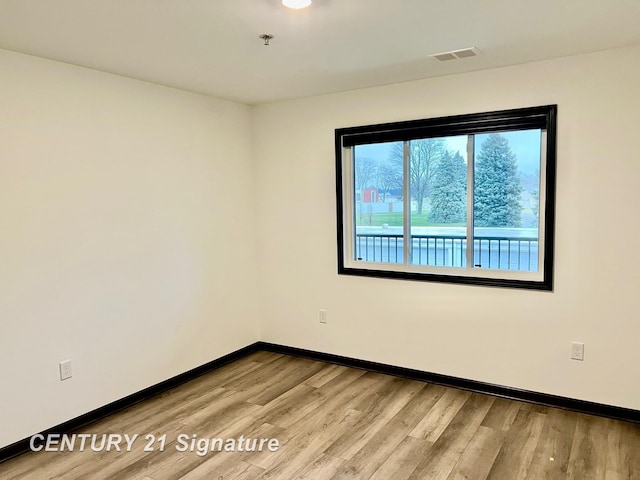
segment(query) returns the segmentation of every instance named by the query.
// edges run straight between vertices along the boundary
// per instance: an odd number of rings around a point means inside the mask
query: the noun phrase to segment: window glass
[[[555,176],[556,105],[513,110],[338,129],[336,135],[339,273],[383,277],[552,290],[553,263]]]
[[[473,216],[474,220],[474,266],[478,268],[531,271],[538,271],[540,166],[541,162],[541,129],[475,135]]]

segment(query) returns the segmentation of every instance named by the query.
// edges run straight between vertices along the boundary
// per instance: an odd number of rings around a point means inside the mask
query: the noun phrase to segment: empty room
[[[635,0],[498,1],[370,0],[60,0],[0,0],[0,480],[267,480],[540,480],[640,480],[640,225],[633,210],[640,205],[640,3]]]

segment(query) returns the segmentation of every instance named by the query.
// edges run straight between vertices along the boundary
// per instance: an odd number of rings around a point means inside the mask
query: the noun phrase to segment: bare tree
[[[437,165],[445,153],[445,143],[443,139],[439,138],[431,138],[427,139],[412,140],[408,142],[409,150],[409,169],[411,197],[416,200],[417,206],[417,214],[422,214],[424,200],[428,198],[431,192],[432,184],[437,171]],[[391,152],[391,161],[402,164],[403,158],[404,143],[397,143],[393,144]]]
[[[381,162],[377,169],[378,187],[383,196],[383,201],[386,201],[386,194],[391,190],[397,189],[401,190],[403,185],[402,176],[403,178],[402,166],[389,160]]]
[[[361,191],[376,184],[376,176],[378,168],[376,160],[366,157],[358,157],[355,161],[355,185],[357,190]]]

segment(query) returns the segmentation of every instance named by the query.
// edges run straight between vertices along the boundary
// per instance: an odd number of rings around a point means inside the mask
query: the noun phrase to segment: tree
[[[422,214],[424,200],[428,198],[431,191],[433,181],[438,163],[441,159],[445,152],[445,144],[443,139],[437,138],[414,140],[408,142],[410,159],[409,166],[411,198],[416,199],[418,214]],[[397,143],[392,146],[391,161],[402,164],[404,147],[404,143]]]
[[[356,189],[360,191],[373,186],[377,170],[377,164],[375,160],[367,157],[361,157],[355,159],[355,183]]]
[[[433,183],[430,199],[431,199],[431,209],[429,215],[429,220],[434,223],[463,223],[466,219],[466,207],[467,169],[463,157],[457,152],[453,153],[446,151],[439,163]]]
[[[475,226],[484,227],[516,227],[520,225],[522,208],[521,201],[522,188],[520,184],[516,161],[516,157],[511,150],[508,140],[500,134],[491,134],[482,144],[475,163],[474,194],[474,220]]]
[[[533,226],[537,227],[539,223],[539,190],[537,189],[532,192],[531,191],[532,202],[531,211],[532,209],[532,214],[534,218],[534,224]]]
[[[383,196],[383,201],[385,201],[387,193],[391,190],[402,190],[403,186],[403,173],[402,164],[399,165],[388,160],[380,163],[377,170],[378,187]]]
[[[533,227],[538,227],[539,223],[539,204],[540,200],[539,196],[540,170],[536,169],[534,173],[525,176],[526,182],[523,181],[522,184],[525,191],[529,190],[530,194],[530,200],[531,210],[533,218]],[[529,185],[533,186],[529,188],[526,187]]]

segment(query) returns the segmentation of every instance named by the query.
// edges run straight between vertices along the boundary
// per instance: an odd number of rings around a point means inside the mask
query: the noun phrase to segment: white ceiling
[[[300,12],[284,8],[278,0],[0,0],[0,48],[34,55],[205,94],[253,104],[347,90],[625,46],[640,44],[640,0],[315,0],[311,7]],[[442,63],[427,58],[429,54],[473,46],[483,52],[481,56]],[[265,32],[276,36],[267,48],[257,36]]]

